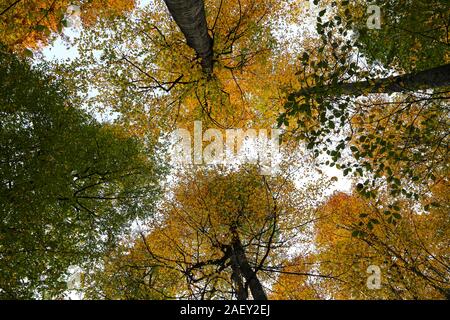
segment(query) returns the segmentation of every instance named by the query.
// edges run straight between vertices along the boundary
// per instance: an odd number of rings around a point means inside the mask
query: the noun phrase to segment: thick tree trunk
[[[236,256],[232,253],[230,260],[231,260],[232,276],[231,275],[232,281],[235,285],[236,292],[238,301],[239,300],[247,300],[248,298],[248,292],[243,283],[239,265],[237,261]]]
[[[437,67],[414,73],[410,73],[404,75],[350,83],[341,83],[334,86],[323,86],[306,89],[301,90],[292,94],[291,97],[298,97],[308,95],[312,95],[321,94],[329,96],[348,95],[355,96],[372,93],[389,93],[404,92],[450,86],[450,63],[442,66]]]
[[[203,0],[164,0],[172,16],[184,35],[189,46],[193,48],[201,59],[201,63],[204,71],[208,74],[212,73],[213,65],[213,47],[212,49],[213,42],[212,38],[209,36],[208,31]]]
[[[245,279],[251,292],[254,299],[257,300],[268,300],[266,295],[263,287],[256,275],[256,274],[248,262],[244,249],[240,240],[237,234],[234,234],[233,239],[232,247],[234,256],[239,266],[239,270]]]

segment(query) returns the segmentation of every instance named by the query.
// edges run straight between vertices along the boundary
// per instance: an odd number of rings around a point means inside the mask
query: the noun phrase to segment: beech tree
[[[223,171],[218,168],[211,170],[198,169],[181,175],[170,196],[165,200],[160,212],[161,219],[150,224],[150,234],[143,234],[133,243],[120,249],[122,254],[114,253],[105,258],[106,268],[94,274],[92,284],[88,289],[89,297],[118,298],[155,298],[166,299],[183,298],[208,299],[227,298],[265,300],[272,280],[283,267],[283,258],[289,246],[295,243],[300,244],[307,235],[309,226],[313,223],[313,202],[308,197],[321,192],[322,183],[307,186],[299,191],[292,183],[291,169],[276,177],[260,176],[256,166],[243,166],[239,170]]]
[[[154,0],[145,5],[123,0],[64,1],[0,0],[0,107],[1,118],[0,298],[64,297],[67,270],[74,265],[82,268],[84,298],[127,299],[449,299],[448,205],[449,141],[449,4],[438,0],[408,0],[368,1],[318,0]],[[166,136],[176,128],[194,130],[194,122],[201,120],[204,129],[281,129],[282,146],[288,151],[279,153],[281,171],[271,176],[261,175],[257,164],[172,167],[169,176],[165,176],[172,159],[165,158],[163,149],[170,144]],[[28,56],[27,61],[40,65],[32,53],[46,46],[58,34],[79,53],[75,59],[32,67],[10,53]],[[79,37],[64,38],[68,4],[79,5],[82,24]],[[367,286],[369,267],[382,272],[377,291]],[[331,184],[337,182],[352,194],[332,193]],[[331,167],[338,177],[329,180],[323,172]],[[106,116],[110,119],[99,124],[92,116]],[[369,23],[380,17],[380,28]],[[218,134],[213,143],[222,143]]]
[[[155,153],[155,144],[150,141],[145,146],[114,124],[100,124],[70,104],[70,98],[61,83],[45,75],[46,67],[30,67],[27,63],[8,53],[0,52],[0,164],[0,298],[5,299],[57,297],[66,289],[65,277],[69,266],[84,266],[98,258],[117,241],[135,219],[150,217],[159,194],[158,180],[165,173]]]
[[[61,34],[64,28],[69,26],[69,15],[73,14],[78,15],[85,27],[93,24],[97,19],[116,16],[129,11],[134,7],[135,0],[100,0],[88,1],[82,0],[78,1],[28,0],[2,0],[0,3],[0,37],[2,44],[9,49],[25,55],[32,56],[32,50],[41,48],[50,42],[55,34]]]
[[[285,110],[278,119],[278,124],[288,126],[292,136],[305,142],[307,148],[318,156],[325,153],[329,156],[323,163],[342,169],[345,175],[352,175],[359,181],[357,190],[366,197],[375,198],[379,189],[387,185],[392,195],[418,199],[425,194],[430,187],[446,176],[448,159],[448,137],[447,132],[449,72],[448,58],[439,50],[426,50],[430,60],[416,65],[425,68],[417,70],[413,61],[417,61],[416,49],[406,52],[402,44],[397,52],[395,43],[386,33],[392,34],[397,37],[398,28],[404,29],[414,21],[426,20],[427,25],[435,23],[441,26],[434,31],[435,36],[425,36],[419,31],[411,31],[418,46],[423,47],[443,40],[441,6],[437,4],[429,11],[415,9],[407,12],[399,9],[398,1],[390,1],[380,4],[384,24],[382,29],[367,30],[366,2],[330,1],[329,6],[318,12],[316,28],[321,40],[313,51],[305,51],[301,56],[302,65],[296,73],[312,80],[301,83],[301,87],[287,95]],[[384,41],[388,42],[391,56],[396,56],[395,61],[385,56],[379,51],[367,49],[376,43],[380,49]],[[392,76],[392,69],[401,74]],[[385,65],[376,64],[381,60]],[[439,49],[446,44],[440,43]]]
[[[449,277],[448,240],[445,235],[448,231],[448,199],[442,207],[432,209],[429,213],[418,213],[411,203],[398,204],[392,208],[378,206],[375,202],[369,201],[356,195],[349,195],[340,193],[333,196],[317,211],[321,218],[316,221],[316,239],[317,251],[307,256],[299,256],[292,259],[275,286],[273,298],[284,299],[323,299],[329,297],[336,299],[449,299],[450,281]],[[380,269],[379,287],[373,289],[367,285],[371,266]],[[433,196],[427,201],[443,201],[447,194],[448,184],[441,184],[434,189]],[[394,225],[387,223],[384,217],[391,209],[401,219]],[[327,275],[319,280],[308,278],[308,273],[318,268],[322,274]],[[371,222],[366,225],[363,220]],[[349,230],[355,230],[351,235]]]
[[[208,32],[208,28],[205,13],[204,4],[202,0],[183,1],[175,0],[165,0],[165,2],[168,7],[170,12],[186,38],[188,45],[194,49],[202,60],[202,66],[204,71],[208,74],[212,72],[213,66],[213,41]]]
[[[117,113],[125,126],[132,126],[130,130],[142,132],[149,129],[149,123],[163,131],[169,131],[178,126],[190,128],[194,120],[202,120],[204,124],[223,129],[237,127],[247,127],[251,121],[255,127],[271,127],[283,105],[284,86],[298,81],[294,75],[295,67],[287,68],[294,60],[289,52],[283,49],[287,41],[277,41],[272,33],[277,27],[276,21],[283,18],[283,9],[286,3],[272,0],[218,1],[205,1],[206,20],[210,36],[213,40],[214,71],[208,75],[200,68],[203,60],[195,50],[187,45],[185,36],[180,31],[163,1],[155,1],[152,5],[135,10],[132,15],[118,17],[111,20],[100,20],[95,27],[84,31],[76,42],[79,48],[80,57],[69,66],[63,66],[62,73],[69,74],[76,80],[78,90],[88,95],[89,90],[95,89],[98,94],[86,101],[96,110],[102,112],[101,106],[110,108]],[[96,50],[103,53],[99,55],[90,54]],[[191,3],[203,3],[198,0]]]

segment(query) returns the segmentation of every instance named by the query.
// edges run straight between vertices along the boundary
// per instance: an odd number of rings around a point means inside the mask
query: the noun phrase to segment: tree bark
[[[248,292],[243,283],[239,265],[236,257],[233,253],[230,258],[231,262],[232,274],[231,278],[235,286],[238,301],[239,300],[247,300],[248,298]]]
[[[450,64],[446,64],[441,66],[418,72],[403,75],[358,82],[346,83],[340,83],[336,85],[314,87],[300,90],[290,95],[293,98],[303,96],[319,94],[330,96],[346,95],[355,96],[372,93],[394,93],[436,88],[450,86]]]
[[[233,239],[232,247],[233,251],[233,254],[239,266],[239,271],[244,277],[254,299],[255,300],[268,300],[263,287],[256,275],[256,274],[249,264],[243,247],[238,235],[234,232]]]
[[[172,16],[185,37],[188,45],[193,48],[201,59],[201,64],[204,72],[211,75],[213,68],[213,40],[209,35],[207,25],[203,0],[164,0]]]

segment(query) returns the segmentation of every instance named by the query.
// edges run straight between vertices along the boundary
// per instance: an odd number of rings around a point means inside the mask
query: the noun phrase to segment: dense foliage
[[[388,0],[384,1],[310,0],[154,0],[138,2],[123,0],[62,1],[0,0],[0,299],[65,298],[67,294],[66,278],[77,268],[82,279],[79,291],[84,298],[125,299],[444,299],[450,298],[449,131],[450,66],[449,3],[437,0]],[[222,150],[228,133],[252,129],[238,144],[259,155],[255,161],[235,156],[230,163],[205,164],[202,157],[195,163],[180,165],[164,152],[176,142],[168,135],[178,127],[198,141],[188,143],[194,149]],[[268,175],[261,174],[261,152],[269,152],[267,145],[251,144],[252,131],[277,129],[281,129],[281,150],[272,152],[280,165]],[[57,38],[77,52],[73,59],[48,62],[41,52]],[[368,270],[379,270],[381,277],[375,289],[370,284]],[[196,122],[201,121],[205,134],[198,138]],[[70,24],[79,15],[79,27]]]

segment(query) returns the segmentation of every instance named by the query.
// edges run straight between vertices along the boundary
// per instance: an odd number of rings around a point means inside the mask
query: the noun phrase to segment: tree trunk
[[[189,46],[193,48],[201,59],[201,64],[204,72],[208,74],[212,73],[213,65],[213,40],[209,35],[207,25],[203,0],[164,0],[172,16],[184,35]]]
[[[239,265],[236,257],[233,253],[230,258],[231,262],[232,274],[231,278],[233,283],[235,284],[237,297],[238,300],[247,300],[248,298],[248,292],[243,283]]]
[[[322,94],[328,96],[348,95],[355,96],[373,93],[389,93],[404,92],[450,86],[450,64],[446,64],[441,66],[414,73],[410,73],[404,75],[350,83],[340,83],[336,85],[326,86],[321,86],[300,90],[290,95],[290,97],[298,97],[308,95]]]
[[[235,233],[233,236],[233,242],[232,244],[233,254],[239,266],[239,270],[245,279],[248,286],[249,287],[253,297],[256,300],[268,300],[262,285],[256,275],[256,274],[249,264],[244,250],[241,242],[238,235]]]

